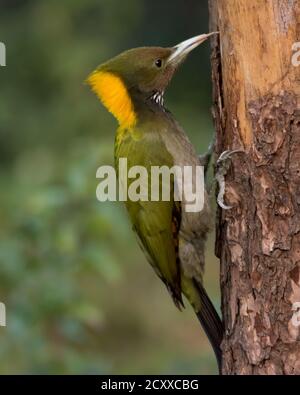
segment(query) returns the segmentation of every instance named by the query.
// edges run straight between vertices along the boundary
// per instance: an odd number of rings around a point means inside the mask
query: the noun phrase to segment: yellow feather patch
[[[122,128],[128,128],[134,126],[136,122],[136,115],[132,101],[125,85],[119,77],[109,72],[95,71],[88,77],[87,81],[108,111],[112,113],[118,121]]]

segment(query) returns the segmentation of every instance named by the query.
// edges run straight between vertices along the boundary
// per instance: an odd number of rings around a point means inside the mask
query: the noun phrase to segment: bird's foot
[[[225,192],[225,177],[229,169],[231,156],[236,153],[240,153],[245,151],[239,150],[227,150],[223,152],[222,153],[216,163],[216,171],[215,180],[217,181],[219,188],[219,192],[217,198],[217,202],[219,206],[225,210],[231,209],[232,207],[225,204],[224,200]]]

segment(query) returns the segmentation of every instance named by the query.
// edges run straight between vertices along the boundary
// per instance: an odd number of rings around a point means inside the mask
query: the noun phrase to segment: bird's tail
[[[221,342],[222,342],[224,331],[224,327],[222,322],[219,316],[207,294],[202,284],[194,280],[194,284],[198,292],[201,302],[201,308],[196,313],[197,316],[212,346],[216,356],[218,364],[219,371],[221,375],[222,361]]]

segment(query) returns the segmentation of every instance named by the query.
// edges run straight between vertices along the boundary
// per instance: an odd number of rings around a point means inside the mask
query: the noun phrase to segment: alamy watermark
[[[293,326],[298,327],[300,326],[300,302],[295,302],[294,304],[293,302],[292,311],[294,312],[292,318],[292,322]]]
[[[0,42],[0,66],[6,66],[6,47],[4,43],[2,42]]]
[[[4,303],[0,302],[0,326],[6,326],[6,308]]]
[[[300,42],[294,42],[292,46],[292,51],[296,51],[292,56],[292,57],[291,61],[293,66],[298,67],[300,64]]]
[[[102,166],[97,169],[96,178],[103,180],[97,186],[96,194],[97,198],[100,202],[111,201],[125,201],[129,200],[134,202],[139,201],[169,201],[172,199],[183,202],[183,209],[187,212],[199,212],[203,209],[205,196],[204,166],[174,166],[170,168],[166,166],[151,166],[150,171],[146,168],[142,166],[133,166],[129,168],[127,158],[120,158],[118,165],[118,178],[115,169],[111,166]]]

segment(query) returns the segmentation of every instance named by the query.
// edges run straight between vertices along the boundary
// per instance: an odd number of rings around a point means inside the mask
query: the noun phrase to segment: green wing
[[[151,166],[167,166],[171,168],[173,165],[173,159],[161,139],[159,133],[152,131],[145,133],[140,133],[136,130],[132,132],[119,133],[116,139],[115,152],[116,168],[118,168],[118,158],[127,158],[128,164],[128,169],[133,166],[144,166],[148,172],[148,185],[149,197],[148,201],[127,201],[126,206],[135,231],[139,239],[142,248],[145,252],[148,260],[167,287],[172,296],[175,303],[179,308],[182,304],[181,290],[180,283],[180,270],[178,258],[178,234],[180,222],[180,211],[179,204],[175,203],[173,197],[173,180],[171,177],[170,193],[170,201],[150,201],[151,170]],[[134,180],[128,178],[128,188]]]

